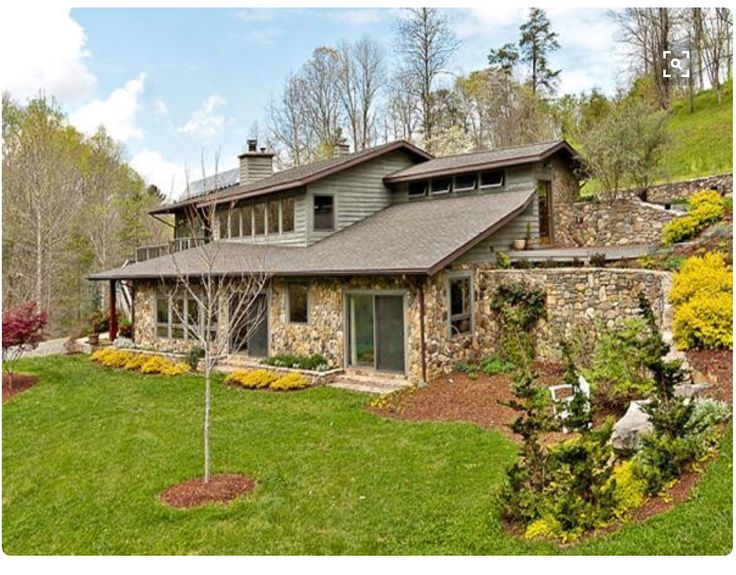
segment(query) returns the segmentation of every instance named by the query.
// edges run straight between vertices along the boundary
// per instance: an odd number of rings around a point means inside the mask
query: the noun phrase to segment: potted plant
[[[532,239],[531,226],[529,222],[527,222],[526,226],[525,243],[525,247],[526,249],[530,249],[532,245]]]
[[[512,246],[514,250],[519,251],[524,250],[526,246],[526,239],[517,239],[513,240]]]

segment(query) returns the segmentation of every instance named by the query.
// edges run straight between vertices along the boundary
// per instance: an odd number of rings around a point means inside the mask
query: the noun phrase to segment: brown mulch
[[[30,388],[38,382],[38,377],[34,375],[19,373],[15,373],[12,378],[12,385],[10,381],[7,373],[3,373],[2,378],[2,401],[4,402],[16,395]]]
[[[210,476],[210,481],[207,483],[200,477],[170,487],[160,495],[161,501],[170,506],[181,509],[193,508],[213,503],[221,503],[226,504],[253,490],[256,484],[255,480],[243,475],[235,474],[219,474]]]
[[[710,384],[707,395],[733,404],[733,356],[731,350],[689,350],[685,352],[692,368],[704,375],[704,379]]]
[[[498,374],[490,377],[480,373],[475,381],[463,373],[454,372],[434,380],[426,387],[417,389],[399,400],[380,407],[368,407],[372,411],[380,415],[411,421],[459,421],[475,423],[481,427],[501,432],[514,440],[518,440],[509,427],[516,417],[516,411],[502,404],[514,398],[510,387],[511,377],[507,374]],[[539,377],[539,383],[548,386],[559,384],[565,367],[550,363],[540,363],[535,366]],[[571,436],[555,432],[544,437],[544,443],[552,443]]]

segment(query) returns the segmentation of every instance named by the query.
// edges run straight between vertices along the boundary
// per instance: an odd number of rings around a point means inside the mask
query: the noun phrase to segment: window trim
[[[181,294],[176,294],[180,297],[175,298],[171,291],[164,291],[159,287],[154,298],[154,321],[156,338],[174,341],[188,341],[196,339],[191,334],[193,330],[190,321],[190,302],[193,302],[196,308],[197,322],[197,331],[201,333],[205,326],[204,309],[194,297],[187,291]],[[167,323],[158,322],[159,299],[167,299],[168,304]],[[184,301],[184,317],[181,322],[175,320],[175,313],[173,310],[174,301],[178,299]],[[215,333],[219,333],[220,314],[218,308],[216,320],[212,322],[211,328]],[[183,332],[183,337],[172,337],[172,333],[175,328],[180,328]],[[165,328],[167,335],[163,336],[159,334],[159,328]]]
[[[448,333],[450,338],[456,338],[466,336],[474,336],[475,332],[475,307],[474,278],[472,272],[460,271],[458,272],[448,273],[446,285],[447,321],[447,325]],[[469,282],[468,297],[468,309],[467,313],[452,315],[452,283],[457,280],[466,280]],[[456,332],[453,328],[452,321],[459,319],[464,319],[466,316],[469,320],[470,324],[469,330],[464,332]]]
[[[505,186],[505,170],[502,169],[498,170],[483,170],[478,173],[478,189],[488,189],[501,188]],[[501,173],[501,182],[497,184],[490,184],[482,185],[482,174],[485,173],[495,173],[493,172]]]
[[[478,173],[473,172],[473,173],[458,174],[453,177],[453,192],[460,192],[473,191],[478,189],[479,177]],[[472,187],[458,187],[457,182],[458,177],[470,177],[471,175],[474,179]]]
[[[429,194],[434,196],[435,195],[442,195],[451,193],[453,182],[453,177],[442,177],[440,178],[436,178],[429,180]],[[442,180],[445,179],[448,181],[448,185],[446,189],[438,190],[440,191],[435,191],[432,187],[433,182],[438,180]]]
[[[310,287],[309,282],[303,281],[291,281],[286,284],[285,310],[286,314],[286,324],[302,325],[306,325],[310,323],[311,310],[310,312],[311,304]],[[290,288],[293,286],[303,286],[306,290],[306,319],[303,321],[292,320],[291,315],[291,297]]]
[[[311,227],[313,232],[331,232],[336,230],[337,226],[337,201],[336,194],[332,193],[313,193],[311,196]],[[332,199],[332,227],[328,228],[319,228],[315,227],[315,213],[316,207],[315,200],[319,197],[328,197]]]

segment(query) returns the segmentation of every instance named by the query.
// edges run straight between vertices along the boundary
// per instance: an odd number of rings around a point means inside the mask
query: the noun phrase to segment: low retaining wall
[[[684,199],[701,190],[716,190],[725,196],[733,193],[733,173],[728,173],[713,176],[684,180],[651,186],[640,194],[645,201],[655,203],[662,204]]]
[[[573,224],[557,244],[563,246],[591,246],[612,245],[657,244],[661,241],[662,228],[670,221],[681,215],[658,205],[643,202],[636,198],[621,198],[614,200],[606,201],[577,202],[571,207]]]

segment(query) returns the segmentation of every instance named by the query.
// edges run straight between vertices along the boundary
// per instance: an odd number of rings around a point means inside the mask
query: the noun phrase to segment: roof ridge
[[[547,144],[551,145],[560,143],[566,140],[560,138],[556,139],[515,145],[498,147],[470,152],[465,152],[458,154],[451,154],[444,156],[438,156],[434,158],[438,160],[447,158],[458,157],[481,154],[514,149],[542,145]]]

